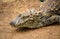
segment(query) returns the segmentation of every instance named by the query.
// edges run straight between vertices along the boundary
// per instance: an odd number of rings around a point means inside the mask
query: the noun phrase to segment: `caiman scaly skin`
[[[60,0],[47,0],[44,2],[43,3],[40,7],[39,9],[41,9],[39,11],[43,13],[45,12],[46,14],[48,12],[53,14],[60,15]]]
[[[43,2],[44,3],[40,6],[39,11],[34,10],[36,9],[31,9],[28,11],[24,13],[19,14],[19,16],[17,16],[17,18],[10,23],[12,26],[20,28],[18,27],[24,27],[33,28],[37,28],[49,25],[55,23],[55,22],[60,23],[60,0],[45,0],[47,1]]]

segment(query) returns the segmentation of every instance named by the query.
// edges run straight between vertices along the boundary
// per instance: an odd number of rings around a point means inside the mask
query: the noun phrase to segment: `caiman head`
[[[36,28],[40,26],[43,26],[41,23],[42,18],[41,20],[42,16],[43,18],[42,14],[34,12],[35,13],[31,12],[30,13],[26,13],[18,14],[20,15],[15,18],[17,19],[14,19],[11,23],[10,21],[10,25],[14,26],[15,27],[25,27],[32,28]]]
[[[42,26],[46,24],[45,22],[50,16],[50,14],[42,13],[38,11],[39,12],[35,12],[35,10],[32,10],[32,11],[24,13],[19,14],[19,16],[15,17],[17,18],[13,20],[10,24],[15,27],[24,27],[33,28],[37,28]]]

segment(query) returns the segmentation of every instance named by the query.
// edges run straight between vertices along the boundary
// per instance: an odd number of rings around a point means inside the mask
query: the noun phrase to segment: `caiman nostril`
[[[12,22],[11,21],[10,25],[14,26],[16,25]]]

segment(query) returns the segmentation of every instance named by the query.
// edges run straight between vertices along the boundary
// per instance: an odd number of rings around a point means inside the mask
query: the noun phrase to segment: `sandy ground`
[[[15,1],[17,0],[9,1],[9,0],[4,2],[4,0],[1,0],[0,3],[0,39],[60,39],[60,25],[55,24],[57,25],[51,25],[49,26],[36,29],[23,29],[23,30],[15,28],[10,25],[9,26],[10,21],[14,19],[19,13],[20,15],[20,12],[24,12],[29,9],[32,8],[38,9],[38,8],[40,4],[39,0],[31,0],[27,1],[29,0],[25,0]]]

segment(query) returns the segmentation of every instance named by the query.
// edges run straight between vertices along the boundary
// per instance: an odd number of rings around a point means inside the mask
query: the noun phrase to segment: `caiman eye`
[[[29,17],[30,16],[23,16],[22,19],[25,19]]]
[[[46,0],[39,0],[40,2],[44,2]]]

